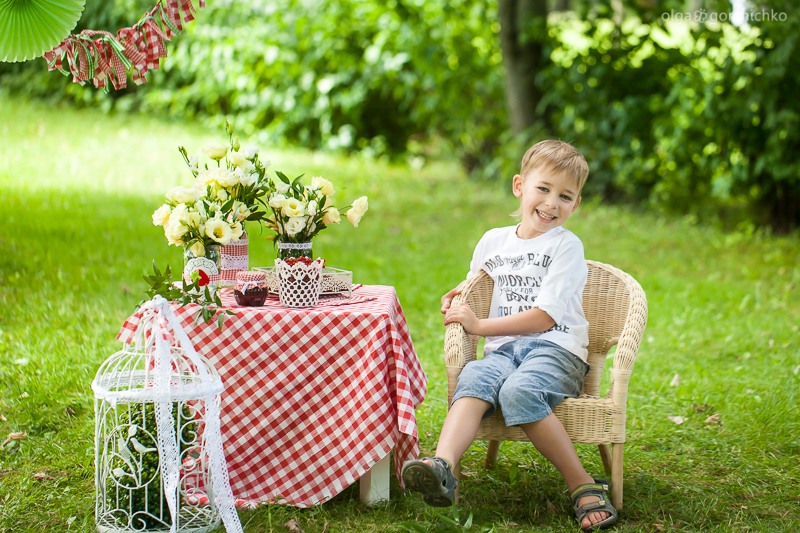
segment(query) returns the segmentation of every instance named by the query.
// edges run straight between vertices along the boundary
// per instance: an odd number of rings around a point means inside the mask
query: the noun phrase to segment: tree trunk
[[[537,75],[546,64],[547,59],[544,55],[544,47],[547,36],[547,0],[499,0],[500,38],[504,64],[506,68],[506,93],[509,117],[513,133],[520,133],[535,123],[538,118],[536,108],[542,96],[541,92],[535,81]]]

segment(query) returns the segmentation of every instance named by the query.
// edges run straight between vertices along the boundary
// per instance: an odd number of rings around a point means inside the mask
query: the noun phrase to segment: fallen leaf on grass
[[[26,392],[24,392],[19,396],[19,400],[20,399],[28,398],[29,396],[30,395]]]
[[[305,533],[300,527],[296,520],[295,519],[291,519],[290,521],[283,525],[288,529],[289,532],[294,533]]]
[[[0,470],[0,478],[2,478],[11,473],[12,471],[12,469],[8,468],[6,469],[4,469]]]
[[[707,424],[717,424],[721,423],[719,414],[715,414],[709,417],[703,421]]]
[[[1,447],[5,447],[8,443],[12,441],[21,440],[27,438],[27,432],[16,432],[14,433],[10,433],[0,446]]]
[[[509,527],[518,527],[519,525],[518,523],[514,522],[508,522],[506,525]]]
[[[702,412],[707,410],[708,408],[709,410],[709,405],[705,404],[701,405],[694,403],[693,402],[692,409],[698,412]]]
[[[557,511],[554,505],[551,501],[548,500],[547,503],[547,512],[553,514],[557,512]]]
[[[669,419],[676,424],[679,425],[683,424],[684,421],[684,417],[680,416],[668,416]]]
[[[71,416],[75,416],[76,414],[74,410],[69,406],[67,406],[65,410],[68,415]]]
[[[654,529],[659,532],[661,532],[665,531],[665,527],[661,524],[656,524],[658,523],[654,524],[653,525]]]
[[[680,385],[680,378],[679,374],[675,374],[673,378],[670,383],[671,388],[672,387],[676,387]]]
[[[54,479],[53,477],[48,475],[44,472],[38,472],[32,476],[33,478],[34,479],[39,480]]]
[[[7,422],[7,418],[1,414],[0,415],[0,421],[5,422]]]

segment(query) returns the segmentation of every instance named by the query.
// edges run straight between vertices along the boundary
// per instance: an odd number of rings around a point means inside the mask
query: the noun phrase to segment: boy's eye
[[[539,189],[539,190],[543,192],[548,192],[548,189],[545,187],[541,186],[537,188]]]
[[[561,198],[567,201],[571,201],[571,198],[569,196],[565,195],[561,195]]]

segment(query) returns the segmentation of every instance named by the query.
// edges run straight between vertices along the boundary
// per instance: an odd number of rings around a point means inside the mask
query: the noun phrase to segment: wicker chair
[[[623,450],[625,439],[626,413],[628,384],[647,319],[647,304],[645,294],[638,282],[629,275],[609,265],[588,260],[588,279],[583,295],[584,312],[590,325],[588,355],[591,370],[585,379],[583,390],[580,397],[567,399],[555,408],[554,412],[563,424],[573,443],[598,444],[605,471],[611,474],[611,500],[616,509],[622,509],[623,493]],[[445,355],[448,380],[448,406],[452,399],[458,376],[466,363],[475,359],[479,337],[467,334],[459,322],[447,325],[445,340]],[[491,468],[496,461],[500,440],[527,441],[527,435],[518,427],[507,427],[499,408],[493,416],[482,421],[476,438],[489,441],[486,467]],[[453,302],[466,302],[480,319],[488,317],[494,280],[487,273],[482,271],[469,281]],[[607,353],[613,345],[618,345],[610,372],[612,381],[607,397],[599,397],[599,388]]]

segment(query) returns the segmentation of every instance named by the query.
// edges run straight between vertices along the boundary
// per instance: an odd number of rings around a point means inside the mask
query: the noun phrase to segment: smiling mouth
[[[541,218],[547,221],[550,221],[556,218],[554,215],[549,215],[545,213],[544,213],[537,209],[536,212]]]

